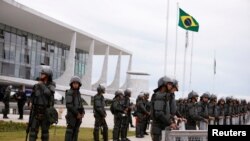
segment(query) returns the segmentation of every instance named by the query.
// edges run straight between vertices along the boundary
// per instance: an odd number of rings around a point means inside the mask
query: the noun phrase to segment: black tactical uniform
[[[224,125],[225,123],[224,122],[226,121],[220,121],[223,120],[225,117],[225,100],[222,98],[221,97],[218,101],[218,103],[216,107],[218,115],[217,120],[216,118],[218,125]]]
[[[199,115],[198,112],[198,106],[196,102],[197,102],[198,94],[195,92],[193,91],[188,94],[189,103],[187,103],[186,112],[186,116],[187,120],[186,127],[187,130],[196,130],[196,122],[199,121],[204,121],[204,118]]]
[[[209,124],[214,124],[210,122],[213,121],[215,122],[215,119],[218,117],[218,114],[216,106],[217,100],[217,96],[213,94],[210,96],[210,100],[208,105],[208,109],[209,121],[210,119]],[[217,123],[213,123],[215,124]]]
[[[7,87],[5,91],[5,93],[3,99],[4,106],[5,106],[3,110],[3,118],[8,118],[8,116],[7,116],[9,113],[9,105],[11,90],[12,86],[11,85]]]
[[[43,66],[42,69],[41,74],[43,74],[47,75],[48,79],[49,79],[47,83],[42,82],[38,82],[40,83],[34,85],[31,97],[32,107],[30,116],[30,120],[31,124],[30,128],[29,141],[35,141],[37,138],[37,136],[39,129],[40,126],[42,131],[41,136],[41,140],[44,141],[48,141],[49,139],[49,128],[51,123],[50,123],[48,119],[47,108],[54,105],[54,100],[55,84],[56,83],[52,82],[52,71],[49,66]]]
[[[144,93],[144,99],[145,97],[144,102],[144,104],[146,109],[148,113],[150,113],[151,105],[151,104],[148,99],[149,97],[149,93],[147,92]],[[150,115],[147,115],[145,118],[145,122],[146,120],[144,127],[144,135],[148,135],[148,133],[146,131],[149,126],[150,122]]]
[[[169,89],[166,87],[170,85],[173,86],[173,82],[172,79],[169,78],[165,76],[163,77],[161,77],[158,81],[158,88],[153,91],[156,92],[152,95],[151,102],[151,110],[150,114],[153,121],[152,123],[151,130],[151,136],[153,141],[161,141],[162,137],[162,130],[163,130],[168,126],[172,124],[172,122],[170,118],[170,112],[169,101],[168,97],[170,89]],[[163,92],[164,89],[163,89],[165,86],[165,91]]]
[[[19,88],[19,90],[15,95],[15,99],[17,100],[18,110],[19,115],[19,119],[23,119],[23,111],[24,109],[23,108],[25,104],[27,97],[26,99],[26,95],[22,90],[22,88]]]
[[[71,89],[67,90],[65,95],[66,97],[66,103],[67,113],[66,115],[67,127],[65,135],[65,141],[77,141],[78,139],[78,134],[80,126],[82,122],[82,117],[83,117],[85,113],[82,100],[81,97],[80,91],[79,90],[82,84],[80,78],[76,76],[73,76],[70,81],[70,83]],[[79,83],[79,87],[78,89],[74,89],[72,85],[74,82]]]
[[[243,100],[242,103],[242,114],[243,118],[242,125],[245,124],[246,124],[246,118],[247,108],[247,104],[246,100]]]
[[[225,110],[225,117],[226,115],[225,122],[224,123],[228,124],[232,124],[232,117],[233,113],[232,98],[231,97],[227,97],[226,99]],[[227,123],[227,118],[229,118],[229,123]]]
[[[122,106],[124,111],[125,110],[126,112],[122,118],[121,131],[121,140],[124,141],[129,141],[129,139],[127,137],[127,133],[129,128],[129,124],[131,115],[131,110],[132,110],[130,106],[130,105],[131,90],[130,89],[126,89],[124,92],[124,97],[122,101]]]
[[[146,116],[149,115],[149,111],[148,113],[144,104],[144,95],[145,94],[141,93],[138,98],[137,103],[136,101],[137,116],[136,114],[137,118],[136,131],[136,137],[139,138],[143,138],[144,136],[144,128],[146,120]]]
[[[105,119],[107,114],[106,115],[105,107],[105,103],[103,95],[105,92],[105,87],[103,85],[99,85],[97,88],[97,92],[98,92],[94,97],[94,105],[93,109],[95,120],[94,130],[93,133],[94,137],[94,141],[99,141],[99,128],[103,128],[103,133],[102,131],[103,139],[104,141],[108,141],[108,127]]]
[[[121,90],[117,90],[115,93],[115,98],[113,100],[112,106],[113,108],[114,120],[113,137],[113,141],[119,141],[120,135],[122,134],[120,134],[121,132],[122,122],[125,117],[125,110],[123,106],[123,92]],[[122,141],[124,141],[127,139],[122,138]]]
[[[201,118],[205,119],[204,120],[199,122],[199,123],[201,131],[202,130],[204,130],[205,126],[202,126],[201,128],[201,124],[200,122],[204,122],[202,121],[207,120],[207,121],[209,120],[208,107],[208,103],[209,95],[211,95],[207,92],[205,93],[201,96],[201,98],[200,102],[198,102],[197,106],[198,110],[198,114]],[[207,101],[204,100],[207,99]]]

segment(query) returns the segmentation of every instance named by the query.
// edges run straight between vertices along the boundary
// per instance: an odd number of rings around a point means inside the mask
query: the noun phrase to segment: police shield
[[[230,125],[230,116],[226,116],[226,125]]]
[[[243,125],[244,125],[244,117],[243,119],[244,115],[244,114],[240,116],[240,124]]]
[[[215,120],[214,119],[210,119],[209,121],[209,125],[215,125]]]
[[[182,120],[179,124],[179,130],[185,130],[185,122],[183,121]]]
[[[199,129],[202,130],[208,130],[208,124],[206,122],[202,121],[200,121]]]
[[[239,116],[236,116],[236,125],[239,125]]]
[[[219,117],[218,125],[219,123],[219,125],[223,125],[224,123],[224,118],[223,117]]]
[[[232,125],[236,125],[236,117],[234,117],[236,116],[232,117]]]

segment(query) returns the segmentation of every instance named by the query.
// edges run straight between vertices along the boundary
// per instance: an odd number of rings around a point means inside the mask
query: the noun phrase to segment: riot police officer
[[[207,122],[207,120],[206,120],[200,116],[199,116],[198,112],[197,101],[199,95],[195,91],[191,91],[188,95],[189,102],[187,103],[186,112],[186,116],[187,120],[186,127],[187,130],[196,130],[196,122],[198,121],[202,121],[202,120]]]
[[[145,109],[148,110],[146,111],[150,113],[151,105],[151,104],[148,99],[149,99],[149,93],[148,92],[144,92],[144,101]],[[146,131],[149,126],[150,120],[150,115],[147,115],[145,118],[144,133],[144,135],[148,135],[148,133]]]
[[[125,116],[127,113],[126,109],[123,106],[123,91],[121,90],[117,90],[115,93],[115,98],[114,96],[113,102],[111,106],[112,107],[111,111],[114,115],[114,120],[113,137],[113,141],[119,141],[121,130],[122,122],[124,118],[125,120]],[[125,138],[124,137],[124,133],[123,136],[122,141],[124,141],[127,139]]]
[[[138,97],[136,104],[137,113],[136,117],[137,116],[136,132],[136,137],[139,138],[143,138],[144,136],[144,128],[146,120],[146,118],[145,117],[150,115],[150,114],[146,109],[145,105],[144,104],[144,94],[145,93],[141,92]]]
[[[23,108],[25,104],[26,100],[26,95],[23,91],[22,87],[21,85],[18,91],[15,95],[15,99],[17,100],[17,104],[18,108],[19,118],[17,119],[23,119]]]
[[[200,101],[200,103],[199,101],[197,105],[198,111],[198,115],[204,120],[200,121],[200,128],[201,130],[205,130],[207,127],[209,117],[208,112],[208,101],[210,97],[210,96],[209,92],[205,92],[202,96],[201,94]],[[205,122],[206,126],[201,124],[201,122]]]
[[[3,118],[9,119],[8,118],[8,116],[7,116],[9,113],[9,105],[10,97],[12,86],[13,85],[9,85],[5,90],[5,93],[3,99],[4,106],[5,106],[3,110]]]
[[[66,91],[65,98],[66,96],[66,103],[67,113],[66,115],[67,127],[65,135],[65,141],[76,141],[78,140],[78,136],[79,128],[82,122],[82,118],[83,118],[85,113],[83,105],[83,101],[82,101],[80,92],[79,90],[82,84],[80,78],[77,76],[73,76],[70,81],[69,86],[70,84],[70,89]]]
[[[151,115],[153,122],[152,121],[151,132],[151,136],[153,141],[160,141],[162,137],[162,130],[163,130],[168,126],[173,129],[176,129],[176,125],[170,118],[170,111],[168,95],[169,95],[170,91],[173,87],[173,80],[168,77],[164,76],[165,77],[161,77],[158,81],[158,88],[153,91],[156,92],[152,95],[151,102]]]
[[[218,116],[217,107],[216,109],[217,100],[217,96],[213,94],[210,96],[210,100],[208,104],[208,110],[209,120],[209,124],[214,124],[216,123],[212,121],[216,121],[215,120]]]
[[[56,86],[54,82],[52,81],[53,75],[51,68],[48,66],[42,66],[41,74],[40,75],[39,81],[38,83],[34,85],[31,97],[32,107],[31,106],[30,122],[29,120],[31,126],[30,127],[29,141],[34,141],[37,139],[37,135],[39,130],[40,125],[41,127],[42,132],[41,135],[41,140],[44,141],[48,141],[49,139],[49,128],[51,123],[49,121],[47,113],[47,108],[48,108],[54,105],[54,100],[55,86]]]
[[[129,141],[128,137],[127,139],[127,134],[129,126],[130,119],[131,115],[131,111],[132,109],[130,104],[130,100],[131,94],[132,93],[131,89],[127,88],[124,92],[124,97],[122,101],[123,110],[125,111],[125,115],[122,117],[121,132],[121,140],[124,141]]]
[[[95,120],[93,135],[94,137],[94,141],[99,141],[99,128],[103,128],[103,132],[102,133],[104,141],[108,141],[108,127],[105,119],[107,114],[106,113],[105,107],[105,103],[104,99],[103,94],[105,94],[105,86],[101,84],[97,87],[97,93],[94,97],[94,105],[93,109]]]
[[[179,111],[181,109],[178,109],[177,102],[177,100],[175,98],[175,92],[179,91],[178,90],[178,81],[175,79],[173,79],[173,87],[170,92],[169,99],[170,112],[171,116],[171,120],[176,121],[179,123],[179,122],[186,121],[186,120],[181,114]]]
[[[225,112],[225,118],[226,116],[224,124],[225,122],[227,126],[228,125],[232,124],[232,119],[233,111],[233,107],[232,98],[230,97],[226,97]]]
[[[222,125],[225,124],[223,119],[225,118],[225,99],[224,98],[220,98],[218,101],[218,103],[216,107],[218,114],[217,121],[218,125]]]

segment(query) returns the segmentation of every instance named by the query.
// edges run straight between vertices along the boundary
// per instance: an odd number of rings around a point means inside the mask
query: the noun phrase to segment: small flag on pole
[[[179,9],[179,21],[178,25],[184,29],[197,32],[199,31],[199,25],[197,21],[191,16],[184,11],[180,8]]]

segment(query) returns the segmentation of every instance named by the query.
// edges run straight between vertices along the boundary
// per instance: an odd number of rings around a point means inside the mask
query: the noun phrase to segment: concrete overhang
[[[129,55],[133,54],[129,51],[111,43],[104,40],[91,34],[71,26],[55,19],[41,13],[23,5],[12,0],[0,0],[0,22],[4,24],[9,25],[28,32],[47,38],[53,40],[66,44],[70,46],[72,36],[75,31],[77,34],[77,38],[76,47],[85,51],[89,52],[89,47],[92,40],[95,40],[95,55],[105,55],[105,50],[107,46],[110,46],[110,55],[119,55],[120,51],[124,55]]]

